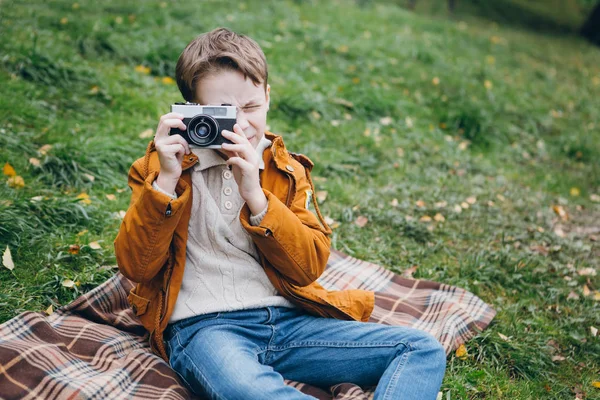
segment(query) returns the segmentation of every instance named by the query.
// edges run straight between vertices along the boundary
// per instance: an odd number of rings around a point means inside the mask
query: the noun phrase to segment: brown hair
[[[233,70],[241,72],[245,78],[250,78],[255,85],[263,84],[265,91],[267,87],[268,69],[265,55],[259,45],[249,37],[231,31],[225,28],[218,28],[212,31],[200,35],[187,45],[179,57],[176,67],[176,78],[179,89],[184,99],[190,102],[196,101],[196,88],[201,79],[209,75],[224,70]]]

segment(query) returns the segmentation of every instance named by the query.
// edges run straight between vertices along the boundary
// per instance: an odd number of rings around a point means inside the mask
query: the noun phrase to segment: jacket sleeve
[[[150,281],[160,270],[168,258],[170,245],[176,227],[181,217],[183,205],[189,200],[191,189],[187,183],[180,179],[176,187],[177,199],[172,199],[168,196],[153,189],[152,184],[159,173],[153,172],[146,175],[144,171],[144,158],[136,161],[131,167],[128,178],[128,183],[132,191],[132,195],[130,205],[121,224],[119,231],[114,243],[116,257],[119,269],[126,277],[135,282],[142,283]]]
[[[314,189],[308,173],[298,162],[298,172],[294,174],[295,187],[294,196],[289,208],[274,194],[263,188],[264,193],[268,201],[267,212],[258,226],[252,226],[249,221],[250,211],[247,205],[242,208],[240,219],[243,226],[252,237],[256,246],[273,267],[293,283],[299,286],[307,286],[316,280],[323,272],[327,264],[330,252],[330,229],[322,219],[313,195]],[[309,210],[311,199],[317,215]]]

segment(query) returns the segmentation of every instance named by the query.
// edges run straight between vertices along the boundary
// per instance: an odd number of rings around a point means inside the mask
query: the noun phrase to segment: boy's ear
[[[269,111],[270,101],[270,86],[271,85],[267,84],[266,94],[267,110],[268,111]]]

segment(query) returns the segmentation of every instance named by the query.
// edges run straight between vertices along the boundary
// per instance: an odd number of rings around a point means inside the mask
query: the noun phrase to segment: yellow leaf
[[[355,220],[355,224],[360,227],[362,228],[363,227],[368,223],[368,218],[364,216],[360,216]]]
[[[596,388],[600,388],[600,381],[593,381],[592,384],[592,386]]]
[[[64,281],[63,279],[62,285],[63,287],[70,288],[74,287],[76,284],[75,282],[70,279],[65,279]]]
[[[10,187],[17,188],[23,188],[25,185],[24,181],[22,177],[17,175],[18,176],[13,176],[9,178],[7,182]]]
[[[36,167],[39,167],[41,164],[40,160],[36,158],[33,157],[29,159],[30,164]]]
[[[75,198],[80,199],[81,202],[85,204],[91,204],[91,201],[88,194],[86,193],[81,193]]]
[[[440,213],[436,213],[434,217],[434,220],[438,222],[443,222],[445,221],[445,217]]]
[[[572,197],[576,197],[580,195],[580,189],[576,187],[572,187],[570,190],[570,194]]]
[[[594,292],[593,299],[596,301],[600,301],[600,291],[596,290]]]
[[[468,209],[469,208],[469,204],[467,202],[463,202],[459,205],[464,209]]]
[[[484,87],[489,90],[492,89],[493,85],[491,81],[487,80],[485,80],[484,83]]]
[[[560,205],[553,205],[552,208],[555,213],[564,221],[568,220],[568,215],[564,208]]]
[[[77,3],[73,3],[72,6],[72,7],[74,10],[79,9],[80,6],[79,3],[75,2]]]
[[[14,263],[12,259],[10,248],[7,246],[3,254],[2,261],[3,261],[3,265],[8,269],[12,271],[14,268]]]
[[[432,218],[430,216],[426,215],[422,216],[419,220],[421,222],[428,222],[432,221]]]
[[[91,87],[89,91],[90,94],[97,94],[99,91],[99,87],[96,85],[95,85]]]
[[[101,247],[98,242],[94,241],[95,242],[91,242],[87,245],[92,249],[97,250],[101,249]]]
[[[4,175],[11,177],[12,177],[17,175],[15,169],[7,162],[6,162],[3,168],[3,171]]]
[[[582,291],[583,291],[583,295],[587,297],[588,296],[591,294],[591,291],[588,286],[584,284]]]
[[[455,354],[456,356],[461,359],[464,360],[467,358],[468,354],[467,350],[464,344],[462,344],[456,349]]]
[[[106,194],[106,198],[111,201],[115,201],[116,200],[116,196],[113,194]]]
[[[135,67],[135,71],[138,72],[145,74],[149,74],[151,71],[152,70],[148,67],[141,65],[139,65]]]
[[[316,194],[317,199],[319,203],[321,203],[325,201],[327,197],[328,193],[327,191],[317,191]]]
[[[417,200],[415,204],[416,204],[416,206],[420,208],[424,208],[426,207],[426,203],[422,200]]]
[[[60,19],[60,23],[63,25],[67,24],[68,22],[68,18],[64,17]]]
[[[82,236],[86,234],[87,232],[88,234],[88,230],[86,229],[83,230],[78,233],[77,232],[77,236]]]
[[[360,83],[360,78],[358,77],[354,77],[353,79],[352,77],[352,81],[355,85],[356,84]]]
[[[337,50],[339,51],[337,52],[343,53],[347,53],[349,49],[350,48],[346,45],[343,45],[339,46]]]
[[[167,76],[168,77],[163,77],[161,80],[163,84],[174,84],[175,82],[176,81],[172,78]]]
[[[491,65],[495,64],[495,57],[490,55],[489,54],[486,58],[486,62]]]
[[[438,77],[434,77],[432,80],[433,85],[437,85],[435,86],[439,85],[440,81],[440,79]]]
[[[54,311],[52,305],[50,305],[45,311],[46,314],[48,315],[52,315]]]
[[[311,115],[315,120],[319,120],[321,119],[321,115],[320,113],[316,111],[312,111],[311,114]]]
[[[80,250],[80,246],[76,244],[74,244],[69,246],[69,250],[68,250],[70,254],[74,255],[78,254]]]

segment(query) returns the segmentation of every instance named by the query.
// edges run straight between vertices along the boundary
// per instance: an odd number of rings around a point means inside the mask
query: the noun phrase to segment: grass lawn
[[[66,304],[115,273],[113,243],[130,196],[126,181],[129,165],[142,154],[161,116],[181,97],[173,80],[174,66],[181,50],[195,35],[222,25],[252,36],[261,44],[269,60],[272,102],[269,129],[284,136],[289,149],[312,157],[322,212],[334,221],[333,246],[354,256],[382,264],[397,272],[416,266],[415,277],[467,288],[499,311],[491,327],[467,344],[467,357],[450,356],[442,390],[444,399],[600,399],[600,356],[600,276],[600,50],[573,36],[535,33],[461,13],[450,19],[439,1],[437,7],[418,5],[416,14],[391,1],[196,1],[34,1],[25,5],[0,0],[0,164],[5,167],[0,188],[0,251],[10,248],[15,268],[0,268],[0,323],[26,310],[41,311]]]

